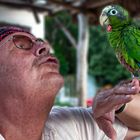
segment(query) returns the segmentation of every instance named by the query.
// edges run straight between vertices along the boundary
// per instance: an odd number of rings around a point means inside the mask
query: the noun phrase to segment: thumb
[[[115,140],[117,135],[116,136],[116,132],[114,128],[113,129],[113,125],[112,122],[102,117],[101,117],[96,120],[98,125],[101,130],[103,130],[103,131],[110,139]]]

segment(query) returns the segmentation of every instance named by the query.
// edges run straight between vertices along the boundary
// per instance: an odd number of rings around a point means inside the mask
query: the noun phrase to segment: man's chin
[[[62,75],[58,73],[54,73],[53,72],[49,73],[46,77],[46,79],[45,79],[48,84],[51,84],[49,85],[53,87],[54,86],[55,86],[59,88],[60,89],[64,84],[64,79]]]
[[[53,76],[55,77],[50,77],[48,82],[47,80],[46,83],[48,88],[46,89],[49,90],[51,92],[50,95],[55,95],[56,96],[59,92],[62,87],[63,87],[64,83],[64,79],[60,74],[58,75]]]
[[[64,79],[62,75],[59,74],[57,75],[56,76],[53,81],[55,81],[53,82],[57,84],[61,87],[60,88],[64,85]]]

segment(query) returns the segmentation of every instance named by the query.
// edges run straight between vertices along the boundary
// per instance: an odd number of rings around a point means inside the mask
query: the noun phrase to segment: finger
[[[133,80],[128,79],[130,80],[121,81],[117,86],[116,84],[116,87],[123,86],[127,86],[125,87],[130,86],[135,86],[135,84],[138,85],[140,85],[139,81],[140,83],[139,79],[135,78],[131,79]]]
[[[121,82],[122,83],[117,85],[117,87],[116,85],[114,89],[116,90],[116,93],[123,92],[121,93],[126,92],[127,93],[128,91],[128,95],[130,91],[131,93],[131,88],[133,93],[134,93],[138,91],[139,87],[139,80],[136,78],[134,78],[134,79],[130,81],[131,80],[127,80],[125,83],[125,84]],[[135,87],[137,88],[135,90],[134,86]],[[133,90],[134,89],[134,92]]]
[[[105,102],[106,106],[106,110],[107,109],[106,111],[111,111],[113,109],[117,106],[123,104],[125,104],[131,101],[133,98],[131,95],[123,95],[125,96],[121,95],[117,95],[114,97],[110,97],[110,99],[108,99],[108,106]]]
[[[108,97],[114,95],[112,94],[119,95],[132,95],[136,94],[139,88],[131,87],[133,86],[126,87],[120,86],[122,87],[118,87],[116,88],[115,86],[115,88],[103,91],[100,93],[99,92],[97,96],[99,96],[99,98],[103,100],[103,99],[108,98]]]
[[[98,107],[102,107],[103,108],[111,105],[111,104],[115,105],[122,104],[129,102],[133,99],[133,95],[113,95],[108,97],[103,100],[98,100],[97,104],[96,102],[96,107],[98,104]]]
[[[101,117],[100,118],[99,117],[97,121],[96,119],[98,125],[101,130],[103,130],[103,131],[110,139],[115,140],[116,138],[116,132],[114,128],[113,127],[112,123],[108,120],[105,119]]]
[[[124,86],[129,84],[133,81],[130,79],[126,80],[124,80],[120,82],[118,82],[120,83],[116,85],[118,86]]]
[[[95,109],[94,107],[93,110],[94,118],[97,118],[104,115],[104,114],[109,112],[116,108],[116,106],[124,104],[130,102],[132,99],[133,98],[129,95],[124,95],[126,96],[121,95],[118,95],[114,96],[110,96],[110,98],[107,98],[109,99],[103,101],[102,103],[98,102],[98,106],[97,104]]]
[[[122,94],[127,95],[133,94],[131,95],[136,94],[137,90],[137,88],[133,86],[126,86],[128,87],[124,86],[120,86],[122,87],[114,88],[113,90],[114,95],[115,94],[124,95]]]
[[[131,95],[111,95],[113,96],[108,96],[110,97],[103,99],[105,98],[98,98],[98,99],[96,98],[93,105],[93,109],[92,107],[94,114],[95,118],[97,118],[101,116],[105,113],[109,112],[114,109],[115,109],[116,106],[127,103],[131,101],[133,99]]]
[[[114,105],[123,104],[129,102],[133,99],[132,95],[113,95],[115,96],[110,96],[108,100],[109,103]]]
[[[134,89],[135,88],[136,88],[136,92],[139,93],[140,89],[140,84],[138,79],[134,78],[131,83]]]
[[[139,80],[136,78],[134,78],[131,83],[133,84],[131,85],[139,85]]]

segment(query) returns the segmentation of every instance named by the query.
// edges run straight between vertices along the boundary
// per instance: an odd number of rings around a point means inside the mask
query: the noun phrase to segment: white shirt
[[[109,140],[109,138],[104,134],[102,130],[100,130],[98,126],[94,120],[91,113],[92,113],[91,108],[87,109],[86,108],[82,108],[76,107],[78,108],[54,108],[50,114],[49,118],[45,126],[44,132],[45,140]],[[115,140],[124,140],[125,137],[127,132],[128,128],[122,124],[119,120],[116,119],[114,126],[115,129],[117,133],[117,139]]]
[[[46,123],[45,126],[44,131],[42,135],[42,140],[111,140],[103,133],[102,129],[101,131],[92,117],[91,110],[91,109],[80,108],[78,107],[76,108],[53,108],[51,112],[49,118]],[[115,140],[124,140],[125,137],[127,132],[128,128],[122,124],[119,120],[116,119],[114,126],[115,129],[117,133],[117,139]],[[0,136],[0,140],[5,140],[1,135]]]

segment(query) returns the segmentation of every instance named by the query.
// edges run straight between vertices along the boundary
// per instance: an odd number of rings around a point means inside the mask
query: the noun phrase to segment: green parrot
[[[102,11],[100,17],[100,24],[105,27],[107,32],[109,41],[114,50],[119,61],[128,71],[130,71],[133,77],[137,77],[139,75],[140,71],[140,29],[132,20],[132,18],[130,18],[128,11],[122,7],[118,5],[108,5],[110,6],[106,6]]]

